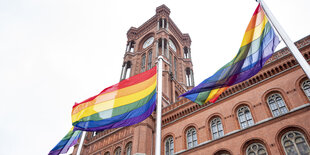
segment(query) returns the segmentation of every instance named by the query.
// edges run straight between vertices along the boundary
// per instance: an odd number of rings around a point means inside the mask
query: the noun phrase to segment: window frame
[[[187,149],[193,148],[197,146],[198,144],[197,132],[196,128],[193,127],[189,128],[186,132],[186,136],[185,134],[186,139],[186,143]],[[191,138],[189,141],[189,137]]]
[[[126,144],[125,149],[125,155],[130,155],[132,154],[132,142],[130,142]],[[129,151],[131,152],[128,152]],[[130,154],[128,154],[128,153],[129,153]]]
[[[301,138],[305,141],[304,142],[308,148],[309,154],[310,152],[310,147],[308,142],[307,139],[304,134],[300,132],[295,130],[290,130],[292,131],[289,131],[283,134],[281,138],[281,142],[282,148],[283,148],[286,155],[288,154],[285,146],[285,139],[286,137],[288,141],[291,141],[294,148],[294,149],[298,155],[301,155],[298,145],[296,141],[297,138]],[[289,134],[293,134],[293,137],[289,137]]]
[[[122,155],[121,147],[117,147],[114,151],[114,155]]]
[[[141,73],[147,71],[145,70],[146,68],[146,64],[145,66],[146,60],[146,55],[145,52],[142,56],[141,61]]]
[[[255,123],[251,112],[249,107],[245,105],[240,107],[239,107],[236,113],[237,118],[241,129],[244,129],[254,125]],[[241,122],[241,119],[239,114],[241,113],[242,111],[245,121],[244,121],[246,124],[247,125],[243,127],[242,124],[244,122]],[[251,119],[248,119],[246,115],[246,111],[245,113],[246,109],[251,117]],[[249,124],[250,121],[252,121],[252,124]]]
[[[216,117],[211,120],[209,126],[210,124],[210,128],[212,139],[217,139],[224,136],[225,135],[224,132],[223,124],[220,117]],[[213,131],[213,123],[214,123],[217,130],[216,131],[216,132]],[[220,121],[221,132],[219,128],[219,124],[218,124]],[[214,135],[215,134],[218,136],[216,138]],[[220,132],[223,134],[221,135],[220,136]]]
[[[289,110],[285,101],[283,97],[280,93],[273,93],[269,95],[268,96],[266,99],[266,101],[268,105],[270,111],[273,117],[277,117],[285,114],[289,112]],[[270,105],[270,101],[271,99],[269,98],[273,98],[274,102],[273,104],[276,105],[276,108],[279,113],[280,114],[278,114],[273,113],[277,110],[273,109],[271,108],[274,108]],[[282,99],[284,106],[280,107],[279,106],[279,102],[278,102],[276,97],[272,97],[274,96],[278,96],[277,95]],[[286,111],[284,114],[281,110],[282,107],[285,107]]]
[[[164,144],[164,154],[166,155],[173,155],[174,153],[174,141],[172,136],[169,136],[165,139]],[[169,149],[168,147],[169,150],[167,150],[167,147],[166,146],[168,142]],[[171,150],[173,153],[171,154]],[[166,152],[168,151],[168,153]]]
[[[305,95],[308,99],[310,101],[310,80],[308,79],[306,80],[304,80],[301,84],[300,86],[303,91]],[[309,88],[305,89],[305,85],[309,87]],[[307,94],[308,91],[309,94]]]
[[[151,69],[152,67],[152,51],[151,49],[148,53],[148,56],[147,60],[148,58],[147,63],[147,70]]]
[[[259,155],[258,152],[260,150],[259,146],[261,146],[262,146],[266,153],[266,155],[268,155],[268,152],[266,146],[261,143],[255,142],[257,143],[253,143],[247,146],[246,149],[245,154],[247,155],[252,152],[249,152],[249,149],[249,148],[253,150],[250,150],[251,151],[252,151],[257,155]],[[254,148],[252,146],[256,145],[259,147],[257,148],[259,149],[255,150],[252,149]]]

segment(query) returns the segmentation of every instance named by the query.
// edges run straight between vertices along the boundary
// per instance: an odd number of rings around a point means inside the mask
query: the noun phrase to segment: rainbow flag
[[[248,79],[253,76],[260,71],[264,64],[273,54],[276,47],[279,43],[279,39],[276,35],[262,8],[258,5],[253,15],[244,35],[242,43],[238,53],[233,60],[226,64],[213,75],[202,82],[191,90],[181,95],[201,105],[208,102],[215,102],[222,92],[224,92],[228,87]]]
[[[82,132],[81,130],[75,130],[73,126],[70,130],[62,140],[50,151],[48,155],[57,155],[67,153],[67,152],[71,146],[75,145],[80,137]]]
[[[85,131],[98,131],[106,129],[128,126],[138,123],[146,119],[154,110],[156,106],[155,102],[156,100],[156,95],[157,73],[156,67],[154,67],[147,71],[124,80],[119,83],[109,87],[105,89],[97,95],[90,98],[80,103],[76,103],[73,107],[72,114],[72,122],[74,126],[78,129]]]

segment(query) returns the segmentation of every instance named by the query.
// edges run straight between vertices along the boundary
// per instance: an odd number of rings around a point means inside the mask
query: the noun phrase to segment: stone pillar
[[[164,38],[162,38],[162,55],[164,55]]]
[[[169,58],[169,43],[167,39],[166,45],[167,49],[166,50],[166,57]]]
[[[167,25],[166,29],[168,32],[169,24],[168,19],[166,23]]]
[[[194,86],[194,79],[193,70],[191,68],[191,86]]]
[[[162,28],[164,28],[164,22],[165,24],[164,18],[162,18]]]
[[[125,63],[123,69],[123,71],[121,79],[125,79],[127,70],[127,63]]]
[[[120,82],[123,78],[124,66],[123,64],[122,69],[120,78]]]
[[[160,28],[160,18],[157,23],[157,32]]]
[[[158,51],[159,53],[158,48],[159,48],[158,45],[159,47],[158,41],[158,39],[155,43],[156,49],[155,48],[156,53],[156,57],[158,57]]]
[[[131,40],[128,45],[127,53],[128,52],[130,52],[132,43]]]

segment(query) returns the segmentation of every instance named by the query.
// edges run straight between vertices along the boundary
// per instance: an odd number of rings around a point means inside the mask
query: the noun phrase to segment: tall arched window
[[[188,149],[194,147],[198,145],[197,140],[197,133],[195,129],[196,128],[192,128],[188,129],[186,133],[187,143],[187,147]]]
[[[152,51],[151,49],[148,53],[148,59],[147,66],[147,70],[151,69],[152,65]]]
[[[303,134],[297,131],[290,131],[286,133],[282,136],[281,142],[284,149],[286,153],[286,155],[308,155],[310,154],[310,150],[309,145],[306,140]]]
[[[146,55],[144,54],[142,55],[141,66],[141,72],[144,72],[145,70],[145,69]]]
[[[259,143],[254,143],[250,145],[249,145],[246,150],[246,155],[268,155],[268,153],[264,145],[263,145]]]
[[[268,97],[267,101],[270,109],[274,117],[284,114],[288,112],[288,110],[284,101],[281,95],[277,93],[273,93],[275,94],[272,94]]]
[[[121,155],[121,148],[119,147],[117,147],[114,152],[114,155]]]
[[[239,122],[241,129],[243,129],[250,126],[254,125],[254,122],[250,111],[248,107],[246,106],[242,106],[244,107],[239,108],[237,112],[237,114]]]
[[[211,131],[213,140],[214,139],[216,139],[223,136],[224,134],[223,127],[221,121],[222,120],[218,117],[214,118],[210,123]]]
[[[110,152],[105,152],[104,155],[110,155]]]
[[[125,149],[126,153],[125,155],[131,155],[132,149],[132,142],[131,142],[127,144]]]
[[[173,137],[171,136],[167,138],[166,137],[165,144],[165,155],[173,155],[174,153],[174,144]]]
[[[301,87],[303,90],[305,94],[308,98],[310,101],[310,80],[305,80],[301,85]]]

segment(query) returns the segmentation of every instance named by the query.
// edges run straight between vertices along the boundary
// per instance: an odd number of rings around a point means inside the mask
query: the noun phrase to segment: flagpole
[[[83,131],[82,134],[80,142],[78,147],[77,154],[78,155],[80,155],[83,143],[84,143],[85,135],[86,135],[86,131]]]
[[[281,26],[271,12],[267,6],[264,2],[263,0],[256,0],[258,1],[265,12],[265,13],[269,19],[269,20],[280,36],[289,49],[300,65],[301,67],[304,71],[310,80],[310,67],[309,65],[300,52],[294,44]]]
[[[157,91],[157,95],[158,93],[157,99],[156,122],[156,136],[155,151],[155,155],[160,155],[161,153],[161,129],[162,111],[162,64],[163,58],[164,57],[160,56],[158,58],[158,65],[157,69],[158,71],[157,76],[158,74],[157,80],[158,78]]]

